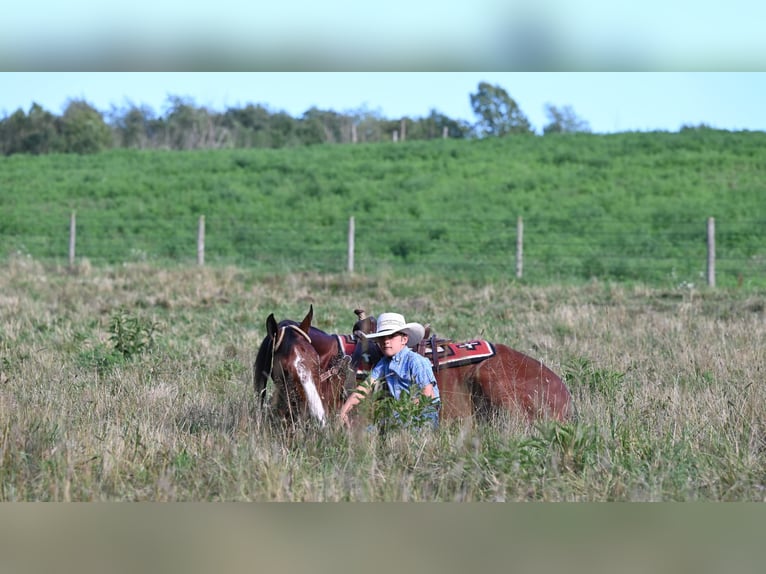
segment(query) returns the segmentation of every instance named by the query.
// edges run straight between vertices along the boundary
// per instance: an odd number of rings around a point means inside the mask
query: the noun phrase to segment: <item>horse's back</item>
[[[470,416],[477,412],[485,412],[494,408],[501,408],[512,411],[521,410],[529,418],[551,418],[562,421],[568,418],[571,408],[571,395],[561,378],[542,362],[503,344],[494,343],[495,355],[476,363],[437,371],[437,377],[443,404],[442,416],[446,419]]]
[[[502,369],[505,376],[500,378],[506,384],[494,385],[494,394],[500,394],[500,400],[507,401],[509,395],[532,417],[548,417],[561,420],[568,418],[571,405],[571,394],[560,377],[541,361],[503,344],[495,344],[497,355],[480,366],[481,370]]]

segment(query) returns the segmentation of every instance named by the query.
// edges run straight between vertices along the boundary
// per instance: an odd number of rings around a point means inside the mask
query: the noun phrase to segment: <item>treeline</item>
[[[235,148],[279,148],[338,143],[363,143],[404,140],[460,139],[535,133],[532,126],[517,104],[503,88],[480,82],[475,94],[470,95],[471,106],[477,117],[476,124],[451,118],[433,108],[427,117],[387,119],[378,112],[364,108],[342,113],[313,107],[296,118],[283,111],[275,111],[262,104],[249,104],[240,108],[229,108],[222,112],[199,106],[189,97],[169,96],[163,114],[158,114],[148,106],[131,104],[102,112],[83,99],[70,99],[59,117],[35,103],[27,112],[20,109],[0,120],[0,151],[4,155],[62,153],[90,154],[114,148],[179,150]],[[545,109],[550,121],[543,129],[544,133],[590,131],[587,123],[580,120],[569,106],[560,109],[548,104]]]

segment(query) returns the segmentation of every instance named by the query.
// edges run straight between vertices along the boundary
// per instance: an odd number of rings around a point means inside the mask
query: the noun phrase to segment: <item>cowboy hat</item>
[[[364,334],[365,338],[370,339],[375,339],[401,332],[408,334],[408,346],[413,347],[419,343],[423,338],[425,334],[425,328],[421,324],[414,322],[406,323],[403,315],[396,313],[382,313],[377,319],[377,331],[373,334]]]

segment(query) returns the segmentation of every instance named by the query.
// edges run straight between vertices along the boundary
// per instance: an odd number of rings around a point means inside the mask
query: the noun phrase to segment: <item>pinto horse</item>
[[[477,339],[459,343],[429,335],[427,326],[426,336],[414,350],[427,357],[432,363],[442,403],[441,416],[443,420],[468,417],[475,414],[486,415],[495,409],[520,410],[531,420],[540,417],[564,421],[572,414],[572,402],[570,392],[560,377],[540,361],[502,344]],[[376,326],[374,317],[367,317],[363,310],[356,310],[358,320],[355,326],[357,345],[352,357],[351,365],[356,367],[365,362],[374,365],[382,355],[377,344],[362,337],[360,333],[374,333]]]
[[[350,358],[346,353],[350,336],[332,335],[312,326],[313,304],[300,324],[291,320],[276,321],[273,313],[269,315],[266,322],[267,334],[260,345],[254,365],[254,390],[262,405],[265,401],[267,381],[270,376],[274,384],[274,392],[271,399],[271,407],[284,418],[293,421],[308,414],[322,424],[326,422],[328,414],[338,411],[346,397]]]

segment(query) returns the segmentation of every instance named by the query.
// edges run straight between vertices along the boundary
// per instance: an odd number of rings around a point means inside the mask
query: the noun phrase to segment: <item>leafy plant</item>
[[[419,388],[408,390],[403,390],[398,398],[393,397],[382,385],[374,389],[371,382],[365,382],[367,400],[362,402],[366,406],[362,408],[368,418],[383,431],[389,431],[405,429],[420,429],[432,425],[434,412],[438,412],[439,404],[434,398],[423,395]]]
[[[124,309],[120,309],[111,318],[109,325],[110,338],[115,350],[122,355],[125,359],[129,359],[140,354],[152,346],[157,326],[155,322],[128,314]]]

